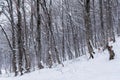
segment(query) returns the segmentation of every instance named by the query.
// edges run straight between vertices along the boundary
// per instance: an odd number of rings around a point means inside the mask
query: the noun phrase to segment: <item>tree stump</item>
[[[112,50],[112,46],[107,45],[107,47],[110,57],[109,55],[109,60],[110,60],[114,59],[115,55],[114,51]]]

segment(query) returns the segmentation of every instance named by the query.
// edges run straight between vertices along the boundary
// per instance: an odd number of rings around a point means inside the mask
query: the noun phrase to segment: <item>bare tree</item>
[[[41,51],[42,53],[41,49],[42,51],[41,47],[42,49],[41,42],[41,21],[40,8],[40,0],[37,0],[37,8],[36,6],[37,10],[37,40],[36,38],[37,44],[37,49],[38,47],[37,51],[37,55],[38,63],[38,67],[39,69],[43,68],[42,64],[41,63]]]
[[[86,31],[86,41],[88,49],[90,56],[90,58],[94,58],[93,53],[94,52],[93,49],[91,41],[92,39],[91,35],[92,37],[92,32],[91,28],[92,28],[91,24],[90,13],[90,0],[85,0],[85,14],[84,12],[85,16],[84,14],[84,19]]]
[[[18,20],[17,25],[17,38],[18,50],[18,54],[19,66],[18,64],[20,74],[23,75],[23,52],[24,54],[23,49],[23,39],[22,30],[22,26],[21,21],[22,23],[22,19],[21,16],[22,18],[21,13],[21,9],[20,11],[21,7],[21,0],[17,0],[16,6],[17,10],[17,16]]]

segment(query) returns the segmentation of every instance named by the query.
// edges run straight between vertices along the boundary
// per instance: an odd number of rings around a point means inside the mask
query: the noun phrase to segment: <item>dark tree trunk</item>
[[[22,22],[21,16],[22,18],[20,8],[21,4],[21,0],[17,0],[17,16],[18,20],[17,27],[17,36],[18,50],[18,58],[19,66],[18,64],[19,70],[21,75],[23,75],[23,60],[22,62],[23,58],[23,42],[22,33],[22,29],[21,20]]]
[[[38,64],[38,68],[41,69],[43,68],[43,65],[41,63],[41,55],[42,51],[41,50],[42,47],[41,42],[41,22],[40,9],[40,0],[37,0],[37,40],[36,38],[37,44],[37,56]]]
[[[92,37],[92,32],[91,28],[92,28],[91,24],[90,13],[90,0],[85,0],[85,8],[84,19],[86,32],[86,41],[88,49],[90,56],[90,58],[94,58],[93,53],[94,52],[93,49],[91,41],[92,39],[91,35]]]

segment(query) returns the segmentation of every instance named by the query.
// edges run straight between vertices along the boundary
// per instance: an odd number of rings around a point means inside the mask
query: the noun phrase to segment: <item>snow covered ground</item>
[[[120,80],[120,38],[118,38],[116,43],[112,44],[113,45],[113,49],[116,55],[115,54],[115,59],[110,61],[109,60],[109,55],[107,50],[104,52],[98,52],[96,49],[95,59],[91,59],[89,60],[85,59],[88,57],[84,56],[83,57],[73,60],[64,62],[64,67],[60,66],[60,65],[52,69],[46,69],[48,68],[40,70],[27,74],[23,75],[24,76],[12,77],[5,77],[4,75],[0,77],[0,80]]]

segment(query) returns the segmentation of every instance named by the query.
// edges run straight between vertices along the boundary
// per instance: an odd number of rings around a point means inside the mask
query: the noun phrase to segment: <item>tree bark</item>
[[[18,65],[20,74],[23,75],[23,42],[22,33],[22,29],[21,20],[22,22],[21,16],[22,18],[20,9],[21,7],[21,0],[17,0],[17,16],[18,20],[17,27],[17,36],[18,50],[18,60],[19,64]]]
[[[91,25],[90,12],[90,0],[85,0],[85,11],[84,15],[85,13],[84,18],[85,25],[86,33],[86,41],[88,49],[90,56],[90,58],[94,58],[93,53],[94,51],[93,50],[92,43],[90,42],[92,39],[91,34],[92,36],[92,32],[91,28],[92,26]]]
[[[40,0],[37,0],[37,40],[36,38],[37,44],[37,54],[38,64],[38,68],[40,69],[44,68],[43,67],[41,63],[41,55],[42,51],[41,50],[42,47],[41,42],[41,23],[40,10]]]

